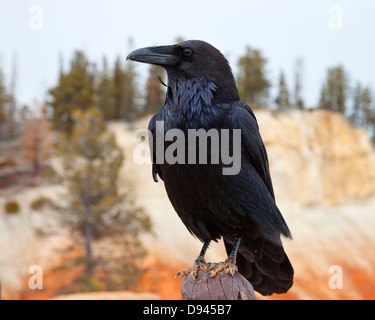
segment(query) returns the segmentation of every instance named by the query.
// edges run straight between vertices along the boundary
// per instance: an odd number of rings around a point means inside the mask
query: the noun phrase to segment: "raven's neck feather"
[[[216,89],[216,85],[209,77],[203,76],[196,78],[180,77],[177,79],[169,79],[168,91],[164,107],[166,114],[175,125],[183,127],[204,127],[208,120],[207,116],[214,110],[210,110]]]

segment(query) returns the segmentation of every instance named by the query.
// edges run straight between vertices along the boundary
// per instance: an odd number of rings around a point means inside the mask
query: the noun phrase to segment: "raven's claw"
[[[207,268],[211,270],[205,275],[204,281],[208,276],[212,278],[216,276],[220,271],[225,270],[225,272],[229,273],[233,276],[238,269],[236,265],[236,263],[235,258],[234,260],[232,256],[229,256],[225,261],[217,263],[209,263],[207,264]]]
[[[197,258],[191,268],[188,269],[180,272],[176,274],[175,278],[177,278],[179,275],[182,279],[183,278],[189,274],[193,277],[194,281],[197,276],[199,271],[199,270],[206,271],[208,267],[207,268],[208,265],[204,259],[199,257],[200,258]]]

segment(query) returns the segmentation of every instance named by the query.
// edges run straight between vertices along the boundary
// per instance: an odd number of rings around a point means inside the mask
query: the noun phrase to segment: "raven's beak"
[[[179,59],[175,52],[175,46],[157,46],[155,47],[148,47],[135,50],[127,56],[127,60],[137,61],[140,62],[164,66],[172,66],[178,63]]]

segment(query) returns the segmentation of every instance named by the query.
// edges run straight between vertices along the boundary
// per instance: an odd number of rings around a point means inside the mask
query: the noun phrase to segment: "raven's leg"
[[[176,274],[176,279],[178,275],[179,276],[183,277],[182,278],[189,274],[191,274],[194,280],[195,280],[196,277],[199,271],[200,270],[205,271],[207,268],[207,264],[204,258],[206,252],[209,246],[210,242],[211,241],[206,241],[208,242],[205,242],[200,253],[198,257],[195,261],[192,267],[184,271],[182,271]]]
[[[238,269],[236,265],[236,261],[237,253],[241,240],[241,238],[237,238],[235,239],[235,243],[234,245],[231,253],[225,261],[218,263],[208,263],[207,268],[211,269],[206,275],[205,280],[207,276],[214,277],[215,277],[217,273],[225,269],[229,269],[227,270],[231,273],[232,277],[237,270],[238,272]]]

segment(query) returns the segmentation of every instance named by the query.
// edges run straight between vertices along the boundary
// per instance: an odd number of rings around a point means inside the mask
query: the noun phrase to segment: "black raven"
[[[191,40],[174,45],[150,47],[138,49],[129,54],[127,59],[162,66],[167,71],[168,83],[165,103],[150,121],[149,126],[153,165],[152,169],[154,180],[159,176],[164,182],[168,196],[175,210],[189,231],[204,243],[202,251],[191,268],[178,274],[182,276],[190,274],[195,277],[200,268],[205,271],[209,270],[208,275],[212,277],[226,267],[232,274],[237,270],[250,281],[256,291],[264,295],[270,295],[274,293],[285,293],[292,286],[294,271],[281,243],[281,235],[292,238],[290,232],[276,204],[269,168],[267,154],[259,130],[256,118],[251,108],[244,102],[240,100],[234,77],[228,62],[218,49],[203,41]],[[207,139],[208,161],[204,164],[182,161],[174,163],[157,162],[158,145],[156,137],[159,123],[163,123],[162,130],[178,129],[187,135],[190,129],[218,130],[220,134],[223,129],[230,130],[230,137],[234,138],[234,129],[241,129],[239,145],[235,145],[235,139],[230,139],[232,155],[235,147],[240,147],[240,168],[236,174],[223,174],[223,168],[229,166],[220,159],[218,162],[210,161],[211,150],[214,146],[211,140]],[[211,240],[216,241],[222,237],[229,257],[222,263],[206,263],[203,258]],[[162,153],[172,144],[173,140],[160,146]],[[192,151],[186,142],[187,154]],[[222,151],[221,142],[218,148]]]

